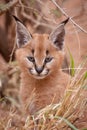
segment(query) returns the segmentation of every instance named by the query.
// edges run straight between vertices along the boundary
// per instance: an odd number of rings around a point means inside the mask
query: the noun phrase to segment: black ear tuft
[[[16,21],[16,34],[17,46],[20,47],[28,43],[32,38],[31,34],[29,33],[27,29],[23,24],[16,16],[12,15],[13,17]]]
[[[18,21],[22,23],[23,22],[14,15],[11,16],[16,20],[14,21]]]
[[[68,23],[69,20],[69,16],[67,19],[60,23],[63,24],[64,24],[64,25]]]

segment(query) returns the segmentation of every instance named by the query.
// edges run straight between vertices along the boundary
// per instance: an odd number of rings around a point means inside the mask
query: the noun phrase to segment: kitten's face
[[[38,79],[42,79],[48,76],[54,72],[58,71],[59,67],[60,68],[63,58],[63,52],[60,51],[52,45],[50,40],[48,39],[48,35],[42,35],[36,34],[35,36],[34,34],[32,41],[31,39],[30,43],[19,49],[18,49],[16,54],[17,56],[18,61],[20,61],[20,65],[21,63],[23,67],[29,74],[29,76],[33,76],[31,77]]]
[[[17,45],[19,49],[17,49],[16,54],[16,56],[22,71],[27,71],[29,75],[37,79],[42,79],[48,76],[53,73],[56,73],[59,69],[62,63],[63,59],[63,44],[65,32],[64,26],[68,21],[69,19],[66,20],[59,24],[59,25],[50,35],[44,34],[37,34],[31,35],[27,29],[20,21],[19,19],[14,16],[17,22],[16,31]]]

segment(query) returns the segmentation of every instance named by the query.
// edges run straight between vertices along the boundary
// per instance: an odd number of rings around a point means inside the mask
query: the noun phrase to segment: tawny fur
[[[69,76],[63,72],[61,70],[61,66],[63,61],[64,53],[62,50],[58,51],[57,48],[52,45],[50,40],[48,40],[48,35],[44,34],[42,35],[38,34],[34,34],[36,35],[33,35],[33,39],[26,45],[21,48],[17,49],[16,53],[16,57],[18,61],[19,65],[21,69],[21,80],[20,93],[20,97],[22,101],[22,106],[23,104],[24,111],[26,111],[31,114],[33,114],[39,110],[47,105],[51,104],[52,103],[58,103],[62,98],[64,94],[66,88],[69,81]],[[36,79],[29,74],[27,62],[25,61],[25,57],[31,54],[31,50],[34,49],[35,51],[35,58],[37,58],[37,64],[40,65],[42,64],[41,60],[45,55],[46,50],[49,50],[50,55],[54,57],[55,61],[52,63],[50,63],[50,66],[51,72],[49,75],[42,79]]]

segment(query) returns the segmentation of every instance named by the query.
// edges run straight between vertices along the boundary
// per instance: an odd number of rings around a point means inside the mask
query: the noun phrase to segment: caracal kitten
[[[22,105],[24,111],[30,113],[30,114],[34,114],[39,110],[52,103],[58,103],[62,98],[64,94],[66,88],[69,81],[69,75],[63,72],[62,72],[61,68],[64,57],[64,39],[65,31],[64,27],[68,20],[68,19],[58,25],[58,26],[50,35],[48,34],[35,34],[31,35],[25,26],[14,16],[16,20],[16,32],[17,44],[18,48],[16,51],[16,57],[21,70],[21,80],[20,93],[20,97]]]

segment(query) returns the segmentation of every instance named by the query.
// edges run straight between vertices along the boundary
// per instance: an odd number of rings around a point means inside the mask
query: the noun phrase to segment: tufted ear
[[[51,33],[49,38],[52,42],[54,46],[60,50],[64,49],[63,48],[64,42],[65,31],[64,27],[67,22],[68,22],[69,18],[59,24],[59,26]]]
[[[20,47],[21,47],[29,42],[32,38],[31,34],[29,33],[27,29],[22,23],[16,16],[13,16],[16,21],[16,34],[17,46]]]

